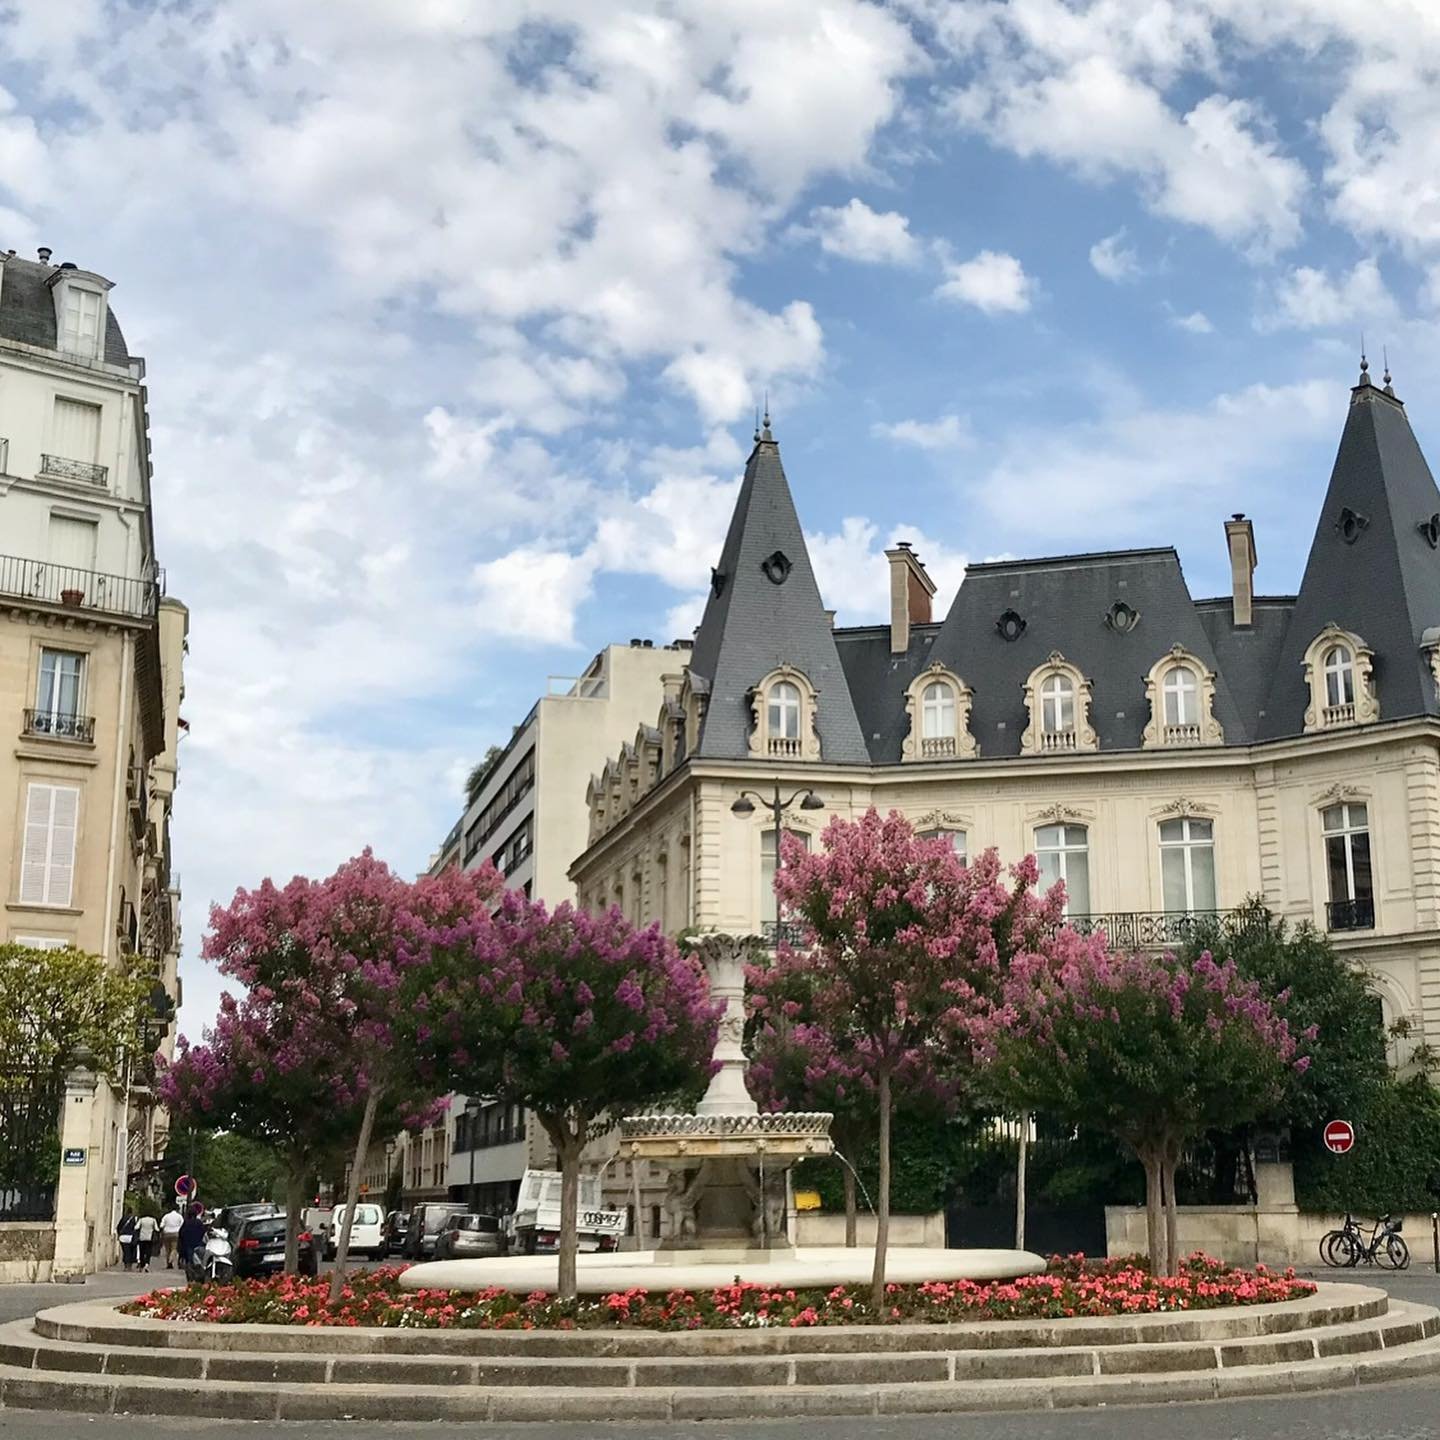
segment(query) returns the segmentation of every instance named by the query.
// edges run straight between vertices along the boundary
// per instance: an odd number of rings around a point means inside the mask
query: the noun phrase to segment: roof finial
[[[1368,360],[1366,355],[1364,334],[1362,330],[1360,341],[1361,359],[1359,385],[1371,385],[1368,373]]]
[[[773,441],[773,435],[771,431],[771,420],[768,402],[768,387],[764,399],[764,409],[761,434],[759,438],[764,441]]]
[[[1388,363],[1388,347],[1382,346],[1382,356],[1384,365],[1383,382],[1383,389],[1385,394],[1393,396],[1394,392],[1390,370]]]
[[[760,410],[758,406],[755,409],[755,417],[753,438],[754,442],[758,443],[761,435],[760,426]]]

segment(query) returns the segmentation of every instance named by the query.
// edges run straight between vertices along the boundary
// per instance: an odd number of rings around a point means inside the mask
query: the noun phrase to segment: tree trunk
[[[1161,1161],[1159,1153],[1146,1149],[1140,1155],[1146,1179],[1147,1243],[1152,1274],[1159,1276],[1166,1273],[1166,1262],[1163,1207]]]
[[[891,1176],[891,1077],[887,1066],[878,1073],[879,1134],[878,1145],[878,1203],[876,1217],[876,1235],[871,1290],[871,1306],[878,1317],[884,1304],[885,1292],[885,1269],[889,1227]]]
[[[854,1175],[847,1165],[842,1164],[842,1174],[844,1190],[845,1220],[845,1248],[856,1248],[858,1243],[858,1224],[857,1189]]]
[[[292,1157],[285,1176],[286,1214],[287,1219],[286,1228],[285,1273],[292,1274],[297,1273],[299,1258],[299,1235],[303,1226],[302,1214],[308,1176],[308,1168],[303,1160]]]
[[[365,1159],[369,1151],[375,1118],[382,1091],[377,1087],[370,1090],[367,1096],[347,1190],[346,1207],[330,1283],[328,1303],[332,1308],[338,1303],[344,1283],[351,1233]]]
[[[1018,1145],[1016,1183],[1016,1203],[1015,1248],[1024,1251],[1026,1241],[1026,1173],[1030,1117],[1028,1113],[1021,1115]]]
[[[578,1199],[581,1158],[585,1129],[581,1126],[578,1137],[572,1134],[554,1135],[561,1173],[561,1218],[558,1254],[557,1293],[560,1299],[575,1299],[577,1290],[578,1220]]]
[[[1162,1176],[1165,1206],[1165,1236],[1167,1256],[1167,1275],[1175,1274],[1179,1266],[1178,1219],[1176,1206],[1175,1177],[1179,1159],[1178,1147],[1172,1144],[1166,1147],[1163,1163]]]

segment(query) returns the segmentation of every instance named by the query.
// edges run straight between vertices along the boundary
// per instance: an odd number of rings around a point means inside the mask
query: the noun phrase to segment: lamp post
[[[467,1209],[472,1213],[476,1211],[475,1194],[475,1154],[476,1148],[475,1121],[482,1109],[482,1104],[477,1098],[467,1097],[464,1111],[466,1119],[466,1138],[469,1155],[469,1182],[467,1192]]]
[[[770,811],[774,824],[777,871],[780,865],[780,846],[784,814],[798,800],[800,810],[812,812],[824,809],[824,801],[809,787],[800,787],[782,800],[780,783],[777,778],[772,784],[772,795],[768,797],[757,791],[744,789],[732,804],[731,810],[736,816],[743,817],[753,814],[757,804]],[[777,902],[774,940],[778,943],[782,936]]]

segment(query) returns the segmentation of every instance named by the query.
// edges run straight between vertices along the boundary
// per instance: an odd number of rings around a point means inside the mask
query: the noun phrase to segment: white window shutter
[[[57,396],[54,408],[54,422],[53,453],[65,458],[94,464],[98,458],[101,411],[100,406]]]
[[[24,850],[22,858],[20,896],[21,904],[70,906],[73,893],[74,862],[78,822],[79,788],[31,782],[28,786]]]

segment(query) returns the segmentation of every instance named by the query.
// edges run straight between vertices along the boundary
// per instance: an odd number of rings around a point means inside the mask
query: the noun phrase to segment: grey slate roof
[[[57,349],[57,329],[53,295],[46,282],[59,267],[24,259],[18,256],[6,256],[0,278],[0,339],[13,340],[48,349]],[[121,330],[111,307],[107,305],[107,322],[103,359],[110,364],[125,367],[130,358]]]
[[[1278,655],[1260,734],[1265,738],[1301,733],[1308,695],[1303,676],[1303,655],[1317,634],[1331,621],[1358,635],[1374,652],[1374,677],[1382,720],[1440,713],[1428,663],[1418,649],[1424,629],[1440,624],[1440,551],[1429,544],[1418,527],[1440,511],[1440,496],[1400,400],[1375,387],[1365,374],[1355,388],[1286,639]],[[1352,543],[1347,543],[1340,528],[1341,513],[1347,507],[1367,522]]]
[[[710,680],[710,700],[697,751],[703,757],[744,757],[748,752],[751,723],[747,693],[770,671],[785,663],[803,672],[819,692],[818,725],[823,759],[841,762],[865,762],[868,755],[779,455],[767,424],[749,459],[718,567],[719,593],[714,585],[691,653],[690,673]],[[761,564],[778,550],[792,566],[782,584],[772,583]]]
[[[751,456],[719,565],[725,584],[709,601],[695,644],[690,673],[713,692],[699,754],[737,758],[747,755],[750,722],[745,693],[781,662],[800,668],[820,690],[819,717],[824,759],[898,764],[908,727],[904,695],[916,675],[936,661],[953,671],[973,690],[971,729],[983,757],[1017,755],[1028,722],[1023,689],[1032,672],[1057,650],[1091,681],[1091,719],[1102,751],[1138,748],[1149,716],[1144,677],[1177,643],[1216,673],[1215,713],[1229,746],[1301,733],[1307,700],[1303,653],[1331,620],[1357,634],[1371,647],[1382,720],[1440,713],[1429,665],[1418,649],[1424,630],[1440,625],[1440,547],[1432,547],[1419,527],[1440,513],[1440,496],[1400,401],[1363,378],[1355,390],[1298,596],[1256,596],[1251,627],[1233,625],[1231,598],[1192,599],[1175,550],[1167,547],[971,565],[944,622],[912,625],[908,652],[891,655],[889,625],[829,629],[786,479],[768,429]],[[775,586],[761,573],[761,561],[778,548],[795,563],[786,584]],[[1106,623],[1117,601],[1139,613],[1138,623],[1126,631]],[[1336,522],[1347,507],[1367,522],[1348,544]],[[1007,641],[996,624],[1007,610],[1024,618],[1024,634]]]

